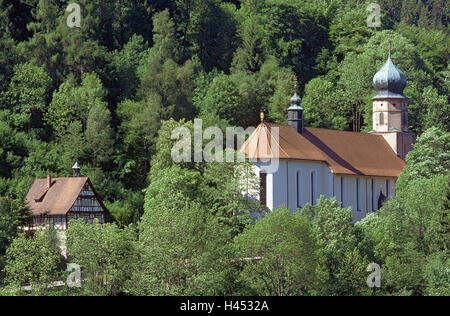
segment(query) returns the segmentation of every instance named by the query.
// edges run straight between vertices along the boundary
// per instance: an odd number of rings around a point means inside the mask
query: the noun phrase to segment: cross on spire
[[[296,94],[297,92],[298,80],[296,76],[294,76],[294,88]]]

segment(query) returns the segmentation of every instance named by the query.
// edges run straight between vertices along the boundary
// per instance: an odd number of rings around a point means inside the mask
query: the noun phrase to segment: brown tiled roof
[[[29,191],[26,197],[27,205],[30,208],[32,215],[65,215],[71,208],[78,197],[85,183],[89,181],[89,179],[85,177],[74,177],[70,178],[53,178],[51,187],[48,189],[47,179],[36,179]]]
[[[319,161],[325,162],[333,173],[339,174],[396,177],[401,172],[405,165],[404,161],[396,155],[384,138],[379,135],[313,128],[304,128],[303,134],[298,133],[292,126],[270,123],[261,123],[243,145],[239,151],[245,152],[248,158],[272,158]],[[277,127],[279,132],[279,140],[277,145],[275,131],[272,127]],[[275,152],[278,147],[278,156]]]

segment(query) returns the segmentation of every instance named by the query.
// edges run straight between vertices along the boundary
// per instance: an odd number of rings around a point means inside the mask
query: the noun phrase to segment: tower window
[[[384,125],[384,117],[383,113],[380,113],[379,115],[379,119],[380,125]]]

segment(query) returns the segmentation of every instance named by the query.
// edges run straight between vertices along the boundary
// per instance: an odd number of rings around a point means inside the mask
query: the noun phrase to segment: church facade
[[[384,200],[395,195],[394,187],[397,177],[405,165],[404,158],[412,147],[413,135],[408,129],[408,98],[402,94],[406,84],[406,76],[394,65],[389,52],[389,57],[386,63],[374,77],[373,84],[377,93],[373,99],[373,131],[369,133],[361,133],[304,127],[301,100],[296,93],[291,99],[291,105],[288,110],[288,125],[284,125],[262,122],[250,136],[240,150],[254,163],[254,170],[260,179],[259,200],[272,210],[283,205],[289,208],[293,213],[307,203],[316,204],[321,194],[328,198],[334,197],[341,202],[341,207],[351,207],[353,212],[353,222],[359,221],[369,213],[378,210]],[[277,159],[277,170],[271,170],[272,159]]]

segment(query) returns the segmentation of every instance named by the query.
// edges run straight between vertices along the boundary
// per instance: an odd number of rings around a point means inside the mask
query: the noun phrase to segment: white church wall
[[[387,197],[391,198],[395,196],[394,186],[395,188],[395,179],[389,178],[359,176],[335,175],[333,180],[335,188],[335,198],[342,203],[341,205],[346,208],[351,206],[353,215],[353,222],[356,222],[362,219],[368,214],[378,209],[378,202],[380,191]],[[355,189],[358,182],[359,190]],[[341,183],[343,183],[343,188],[341,188]],[[341,195],[341,190],[343,190],[343,195]]]
[[[395,179],[390,178],[344,175],[334,175],[324,162],[292,160],[280,160],[278,170],[274,173],[267,173],[266,184],[266,206],[271,210],[275,209],[283,205],[289,208],[293,214],[297,210],[298,206],[302,207],[308,203],[312,203],[312,197],[314,197],[314,205],[319,197],[323,195],[327,198],[335,197],[341,203],[341,207],[351,207],[353,215],[353,223],[362,219],[368,214],[378,209],[378,201],[380,190],[385,196],[390,197],[394,196]],[[254,165],[255,174],[259,175],[262,172],[266,173],[265,163],[257,162]],[[314,195],[312,195],[311,184],[311,173],[314,173]]]
[[[328,197],[332,196],[333,179],[331,173],[326,164],[322,162],[306,161],[283,160],[279,162],[279,168],[275,173],[267,175],[266,186],[267,190],[266,199],[266,204],[268,208],[272,210],[283,205],[289,208],[292,212],[296,211],[298,205],[302,207],[307,203],[311,203],[314,196],[314,203],[323,194]],[[256,173],[265,172],[264,164],[258,162],[255,163],[256,169]],[[311,191],[311,174],[314,174],[314,192]],[[297,186],[300,186],[300,192],[298,192]]]

